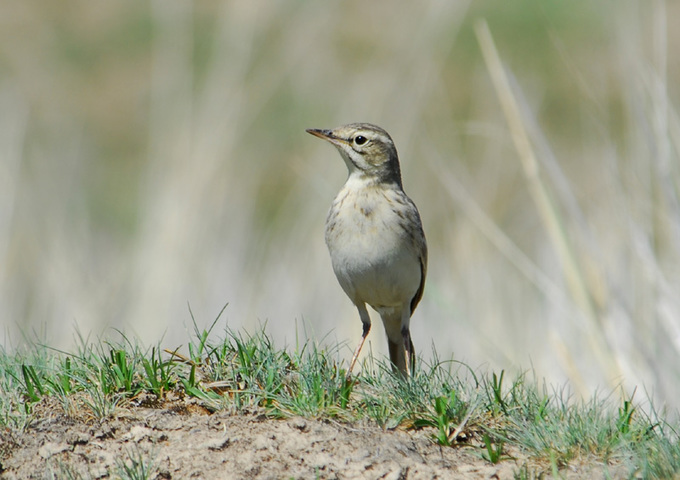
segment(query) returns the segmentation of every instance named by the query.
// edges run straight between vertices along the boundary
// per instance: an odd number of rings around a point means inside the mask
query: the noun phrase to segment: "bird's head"
[[[375,125],[367,123],[353,123],[329,130],[325,129],[306,129],[308,133],[328,141],[336,147],[347,165],[350,177],[354,175],[366,180],[373,181],[377,183],[395,183],[401,186],[401,177],[397,151],[389,134],[381,128]]]

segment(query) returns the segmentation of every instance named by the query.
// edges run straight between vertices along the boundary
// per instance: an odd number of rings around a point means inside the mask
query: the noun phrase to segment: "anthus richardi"
[[[357,308],[363,325],[362,338],[354,353],[347,373],[349,377],[371,327],[367,304],[380,314],[387,336],[390,359],[395,369],[408,377],[415,366],[415,354],[410,332],[410,319],[423,294],[427,265],[427,246],[418,210],[413,202],[403,191],[397,151],[389,134],[380,127],[365,122],[342,126],[331,130],[307,129],[308,133],[328,141],[336,147],[348,167],[349,175],[345,184],[333,202],[326,221],[325,239],[330,253],[333,269],[342,288]]]

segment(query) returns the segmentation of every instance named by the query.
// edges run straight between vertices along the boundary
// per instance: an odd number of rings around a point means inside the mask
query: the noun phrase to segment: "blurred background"
[[[680,29],[668,27],[680,14],[680,3],[660,1],[490,1],[434,0],[418,2],[310,1],[73,1],[61,2],[5,0],[0,9],[0,346],[10,350],[36,340],[61,349],[73,349],[77,336],[106,338],[119,330],[147,345],[184,346],[193,327],[189,306],[199,328],[208,328],[228,303],[216,328],[253,332],[263,327],[280,347],[292,347],[306,338],[343,344],[348,360],[362,330],[357,313],[336,282],[323,240],[325,214],[346,177],[346,167],[334,148],[306,134],[304,128],[328,128],[355,121],[375,122],[390,132],[400,153],[405,190],[419,207],[429,243],[430,263],[425,295],[411,323],[416,350],[426,359],[453,358],[482,369],[525,371],[579,394],[622,388],[676,407],[680,392],[680,124],[676,110],[680,81]],[[482,55],[480,20],[487,22],[510,86],[505,93],[493,79],[493,48]],[[387,346],[376,314],[367,354],[384,355]]]

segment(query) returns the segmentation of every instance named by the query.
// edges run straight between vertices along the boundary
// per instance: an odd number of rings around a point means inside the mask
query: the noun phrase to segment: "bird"
[[[403,190],[398,154],[392,138],[383,128],[369,123],[353,123],[332,129],[307,129],[306,132],[329,142],[338,150],[348,169],[348,178],[333,202],[327,216],[325,228],[325,241],[329,251],[334,272],[341,287],[357,309],[362,323],[362,337],[353,354],[347,374],[348,381],[372,325],[366,304],[380,315],[387,338],[389,355],[393,370],[408,379],[415,368],[415,352],[410,331],[410,319],[423,295],[427,269],[427,245],[419,212],[416,206]]]

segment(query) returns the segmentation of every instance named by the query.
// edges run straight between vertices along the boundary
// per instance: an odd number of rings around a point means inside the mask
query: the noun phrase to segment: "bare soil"
[[[437,446],[432,439],[432,430],[385,430],[370,422],[352,423],[298,418],[272,419],[260,413],[232,414],[224,411],[210,412],[194,399],[179,398],[156,405],[143,402],[118,408],[115,414],[102,421],[64,414],[64,406],[48,398],[37,404],[34,411],[36,418],[22,434],[0,431],[0,479],[85,478],[119,478],[121,466],[143,458],[152,464],[150,479],[278,479],[282,478],[363,479],[512,479],[528,459],[521,452],[510,450],[500,463],[492,464],[481,457],[480,441],[473,438],[467,445],[454,448]],[[590,464],[560,471],[564,478],[604,478],[603,465]],[[538,465],[532,465],[530,471],[536,476],[551,473]],[[610,468],[609,473],[616,477],[616,471]]]

